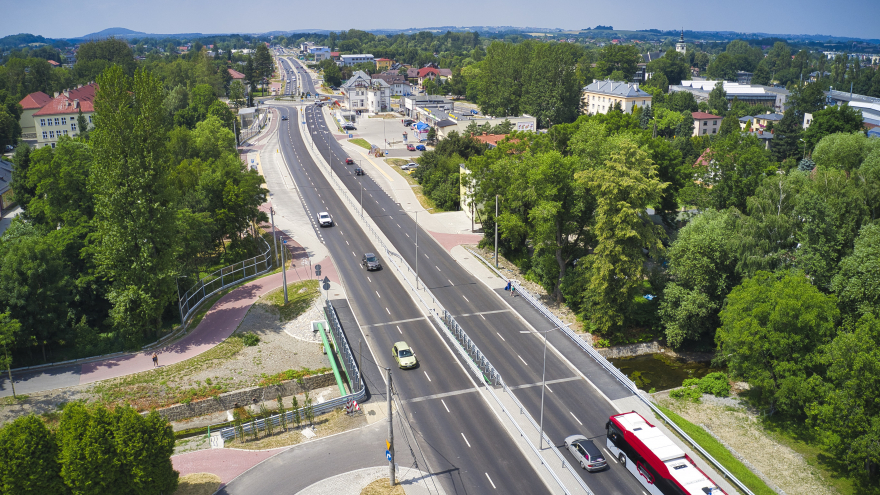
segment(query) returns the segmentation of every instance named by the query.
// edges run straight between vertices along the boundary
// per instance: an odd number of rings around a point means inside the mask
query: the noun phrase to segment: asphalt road
[[[419,229],[418,261],[421,280],[430,288],[437,299],[455,318],[500,373],[509,387],[518,389],[515,394],[537,421],[541,413],[540,386],[526,386],[542,382],[543,338],[531,332],[488,287],[482,284],[461,266],[423,230]],[[564,438],[573,434],[581,434],[593,439],[599,447],[605,445],[604,426],[610,416],[617,412],[589,382],[579,378],[551,351],[546,356],[546,380],[570,380],[551,385],[545,395],[544,408],[544,427],[552,441],[562,447]],[[401,210],[400,206],[368,177],[355,178],[342,159],[347,156],[327,127],[320,109],[310,106],[305,109],[306,120],[320,151],[347,188],[357,197],[363,184],[372,194],[364,197],[364,208],[411,267],[416,267],[416,227],[412,218]],[[618,494],[641,493],[641,486],[623,467],[611,462],[610,469],[599,473],[582,473],[583,478],[597,493]],[[537,328],[543,332],[551,328]]]
[[[327,211],[333,218],[335,226],[321,229],[321,234],[344,284],[349,301],[373,353],[364,352],[364,361],[375,360],[378,367],[391,367],[395,390],[404,404],[404,412],[428,461],[431,473],[440,474],[446,493],[544,493],[548,490],[474,387],[471,379],[389,268],[367,273],[360,264],[363,254],[370,251],[379,255],[383,265],[387,263],[351,215],[311,158],[298,128],[300,117],[292,114],[300,109],[278,106],[281,116],[290,115],[290,120],[280,122],[280,149],[308,212],[314,217],[319,211]],[[405,371],[397,369],[391,354],[392,344],[403,339],[411,345],[419,359],[419,367]],[[381,191],[373,184],[367,194]],[[348,336],[352,343],[357,336]],[[353,170],[347,170],[353,180]]]

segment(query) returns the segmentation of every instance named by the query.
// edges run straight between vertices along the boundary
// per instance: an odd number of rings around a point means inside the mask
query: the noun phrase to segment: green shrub
[[[704,393],[714,395],[720,397],[726,397],[730,395],[730,388],[729,379],[725,373],[719,372],[713,372],[700,379],[691,378],[684,380],[681,388],[671,391],[669,396],[678,399],[686,398],[695,402],[699,401]]]
[[[246,332],[241,335],[242,342],[247,346],[256,346],[260,341],[259,336],[251,332]]]

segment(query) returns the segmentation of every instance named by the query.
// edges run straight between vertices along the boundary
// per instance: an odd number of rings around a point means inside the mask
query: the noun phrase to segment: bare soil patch
[[[177,489],[173,495],[211,495],[218,489],[222,481],[220,477],[214,474],[208,473],[194,473],[179,477],[179,484]]]
[[[405,491],[401,485],[396,483],[394,487],[390,487],[390,478],[383,478],[374,481],[369,484],[361,491],[361,495],[405,495]]]

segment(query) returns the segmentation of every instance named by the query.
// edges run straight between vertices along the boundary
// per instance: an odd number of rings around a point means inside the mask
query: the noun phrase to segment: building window
[[[717,130],[713,128],[713,134],[716,134]]]
[[[68,135],[68,130],[64,129],[63,131],[63,135],[66,135],[64,136]]]
[[[55,118],[55,124],[56,126],[60,125],[59,118]]]
[[[54,149],[56,147],[54,141],[52,144],[51,142],[51,147]]]
[[[51,139],[55,137],[55,132],[53,131],[49,131],[49,138]]]
[[[713,126],[717,125],[717,120],[716,120],[714,121],[713,122]]]
[[[92,122],[92,116],[90,115],[89,114],[88,119],[89,124],[93,123]]]
[[[52,126],[53,125],[52,121],[53,122],[51,118],[50,118],[48,119],[47,120],[47,124],[45,125],[49,126]]]
[[[708,125],[708,121],[703,121],[703,126],[707,126]]]
[[[707,129],[703,129],[703,133],[704,135],[707,134]]]
[[[61,125],[66,125],[67,121],[66,123],[66,118],[62,117],[61,120]]]
[[[46,122],[45,119],[40,119],[40,125],[42,126],[46,126]]]
[[[48,139],[48,135],[47,131],[43,131],[43,139]]]
[[[75,132],[77,130],[76,126],[77,124],[73,122],[71,122],[70,125],[71,131]]]

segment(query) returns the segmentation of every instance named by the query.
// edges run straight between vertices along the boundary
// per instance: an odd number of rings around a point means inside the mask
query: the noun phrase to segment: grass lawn
[[[412,190],[419,201],[420,205],[431,213],[436,213],[446,211],[437,207],[432,199],[424,195],[422,188],[418,183],[418,181],[409,173],[400,169],[400,166],[410,162],[408,160],[397,158],[386,158],[385,160],[406,182],[412,186]]]
[[[728,449],[702,428],[691,423],[668,409],[658,405],[657,407],[680,428],[712,456],[715,460],[719,462],[738,479],[757,495],[775,495],[774,491],[767,486],[762,480],[735,457]]]
[[[355,138],[353,139],[349,139],[349,142],[356,145],[368,150],[371,149],[371,144],[364,139],[360,138]]]
[[[304,312],[320,294],[317,280],[308,280],[301,282],[288,284],[288,303],[284,305],[284,297],[283,290],[278,289],[267,295],[265,299],[278,310],[280,321],[290,321],[294,319]]]

